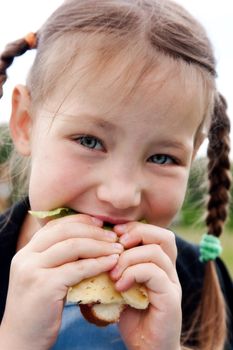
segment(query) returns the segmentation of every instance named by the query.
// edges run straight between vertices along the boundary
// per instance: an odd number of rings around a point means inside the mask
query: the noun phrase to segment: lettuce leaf
[[[30,214],[35,217],[40,219],[44,219],[48,218],[49,219],[53,219],[60,218],[65,216],[77,214],[78,213],[69,208],[58,208],[53,210],[47,211],[29,211],[29,215]],[[112,229],[114,225],[109,223],[104,222],[104,229],[110,230]],[[142,220],[138,221],[142,223],[146,223],[148,222],[144,219]]]
[[[59,218],[70,215],[76,214],[77,213],[73,210],[69,208],[58,208],[53,210],[47,211],[29,211],[29,215],[30,214],[35,217],[41,219],[45,219],[47,218],[52,219]]]

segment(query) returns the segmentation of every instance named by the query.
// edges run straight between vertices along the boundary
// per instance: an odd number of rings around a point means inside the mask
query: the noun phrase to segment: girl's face
[[[47,102],[46,109],[39,110],[33,123],[30,143],[31,169],[29,194],[32,210],[49,210],[59,207],[69,207],[79,212],[102,217],[111,222],[116,223],[145,219],[150,223],[163,227],[168,226],[180,208],[184,198],[191,162],[195,153],[194,144],[195,135],[204,115],[203,91],[198,84],[191,82],[190,77],[184,78],[179,72],[175,73],[173,63],[161,63],[158,69],[151,73],[137,89],[131,97],[120,101],[121,91],[114,87],[114,74],[107,74],[84,88],[80,86],[75,88],[68,84],[70,92],[65,99],[64,86],[54,91]]]

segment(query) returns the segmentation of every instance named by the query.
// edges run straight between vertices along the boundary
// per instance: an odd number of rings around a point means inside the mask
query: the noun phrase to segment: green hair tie
[[[200,243],[200,255],[199,260],[202,262],[207,262],[210,260],[214,260],[219,256],[220,256],[222,252],[222,248],[220,240],[215,236],[208,234],[204,234]]]

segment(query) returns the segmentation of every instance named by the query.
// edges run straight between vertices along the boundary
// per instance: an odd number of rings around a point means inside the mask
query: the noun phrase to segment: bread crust
[[[87,321],[100,327],[104,327],[110,324],[112,324],[118,322],[120,317],[121,312],[128,306],[122,304],[120,305],[116,305],[118,308],[117,314],[114,314],[114,317],[111,317],[111,321],[110,319],[107,320],[103,318],[103,315],[98,313],[96,309],[97,306],[98,308],[98,305],[102,305],[102,307],[107,308],[112,305],[111,304],[107,305],[101,304],[79,304],[80,310],[83,316]]]
[[[112,323],[115,323],[113,322],[115,321],[111,322],[98,318],[93,311],[93,305],[89,304],[79,304],[80,310],[83,316],[87,321],[100,327],[104,327]]]
[[[101,273],[100,275],[90,278],[85,279],[78,284],[70,288],[67,295],[67,302],[76,302],[79,306],[82,314],[87,321],[101,327],[106,326],[109,324],[114,323],[119,321],[121,312],[127,307],[127,305],[134,308],[143,310],[147,308],[149,304],[148,294],[146,289],[143,285],[136,283],[129,289],[127,291],[121,292],[116,291],[113,281],[110,278],[108,273]]]

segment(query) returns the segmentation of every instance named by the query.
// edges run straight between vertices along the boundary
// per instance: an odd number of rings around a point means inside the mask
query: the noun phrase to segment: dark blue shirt
[[[58,338],[56,343],[51,350],[81,350],[85,349],[106,350],[127,350],[122,340],[116,324],[109,325],[106,327],[98,327],[90,323],[84,319],[80,312],[79,307],[73,304],[66,304],[63,313],[62,324]]]

